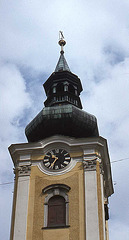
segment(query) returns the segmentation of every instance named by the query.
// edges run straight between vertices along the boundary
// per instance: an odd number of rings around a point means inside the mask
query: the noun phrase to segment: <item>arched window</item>
[[[59,83],[56,88],[56,91],[57,93],[62,92],[64,91],[64,87],[63,83]]]
[[[45,198],[44,207],[44,228],[59,227],[69,227],[69,198],[67,194],[70,190],[70,187],[64,184],[53,184],[46,187],[42,190],[43,194],[47,194]]]
[[[51,198],[50,198],[48,202],[48,227],[57,226],[65,226],[66,224],[66,212],[65,199],[61,196],[55,196]]]
[[[68,90],[70,91],[68,92],[75,94],[75,90],[73,86],[70,84],[69,85]]]

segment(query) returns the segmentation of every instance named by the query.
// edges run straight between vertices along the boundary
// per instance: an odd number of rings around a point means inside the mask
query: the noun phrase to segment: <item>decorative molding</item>
[[[55,189],[61,190],[65,192],[71,191],[69,190],[72,189],[68,186],[64,184],[54,184],[50,185],[46,187],[42,190],[42,193],[48,193],[52,191],[54,190],[52,189],[57,190]],[[57,195],[59,194],[54,194]]]
[[[87,171],[95,171],[96,169],[96,165],[97,161],[99,161],[100,173],[103,174],[104,174],[104,172],[102,164],[101,159],[100,159],[97,157],[96,157],[93,159],[90,158],[88,159],[85,157],[83,161],[84,170]]]
[[[100,162],[99,166],[100,168],[100,174],[104,175],[104,171],[102,163]]]
[[[31,155],[29,154],[25,154],[27,155],[20,155],[20,161],[26,160],[30,160],[31,159]]]
[[[97,158],[96,158],[92,160],[86,160],[88,161],[84,160],[83,162],[84,170],[87,171],[95,171],[96,169],[96,162]]]
[[[24,176],[30,176],[31,169],[31,165],[32,164],[28,165],[19,166],[15,168],[14,169],[14,174],[16,174],[16,170],[18,170],[18,175],[19,177]]]

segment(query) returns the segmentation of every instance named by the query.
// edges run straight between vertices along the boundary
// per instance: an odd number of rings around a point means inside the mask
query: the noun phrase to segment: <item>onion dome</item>
[[[55,135],[61,135],[79,138],[90,137],[94,137],[98,136],[97,120],[94,116],[70,104],[67,105],[50,107],[43,108],[43,109],[29,124],[26,128],[26,135],[28,139],[29,142],[34,142]]]

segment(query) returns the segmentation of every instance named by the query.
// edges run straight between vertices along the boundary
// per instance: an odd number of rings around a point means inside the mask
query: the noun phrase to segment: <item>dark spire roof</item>
[[[80,98],[80,94],[82,90],[81,80],[74,74],[70,70],[64,56],[64,50],[63,48],[66,43],[63,36],[62,31],[60,36],[59,45],[61,46],[60,57],[55,70],[43,85],[46,93],[47,98],[44,103],[45,107],[43,109],[27,126],[25,130],[25,133],[28,140],[30,142],[38,141],[53,135],[59,134],[61,135],[80,138],[85,137],[95,137],[99,136],[97,124],[97,119],[92,115],[88,113],[81,110],[82,106]]]
[[[64,39],[63,33],[61,30],[59,33],[59,42],[58,43],[61,47],[61,51],[60,52],[61,54],[55,70],[55,72],[65,71],[69,71],[70,73],[70,69],[68,65],[64,56],[64,47],[66,43],[66,41]]]
[[[64,52],[61,52],[61,54],[59,60],[55,69],[55,72],[66,71],[67,71],[71,72],[66,60],[64,56]]]
[[[79,97],[82,90],[82,86],[80,80],[76,75],[71,72],[69,67],[64,56],[64,46],[66,43],[62,32],[60,32],[60,36],[59,45],[61,46],[60,57],[55,70],[43,85],[44,88],[46,93],[47,97],[46,101],[44,103],[45,107],[51,107],[57,105],[71,104],[77,107],[82,109],[82,105],[81,102],[80,97]]]

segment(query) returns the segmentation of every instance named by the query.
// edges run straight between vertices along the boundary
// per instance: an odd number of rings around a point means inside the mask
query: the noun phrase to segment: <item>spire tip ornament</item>
[[[61,46],[61,50],[60,53],[63,54],[64,52],[63,48],[66,43],[65,39],[64,41],[64,36],[62,31],[59,31],[59,40],[58,44]]]

